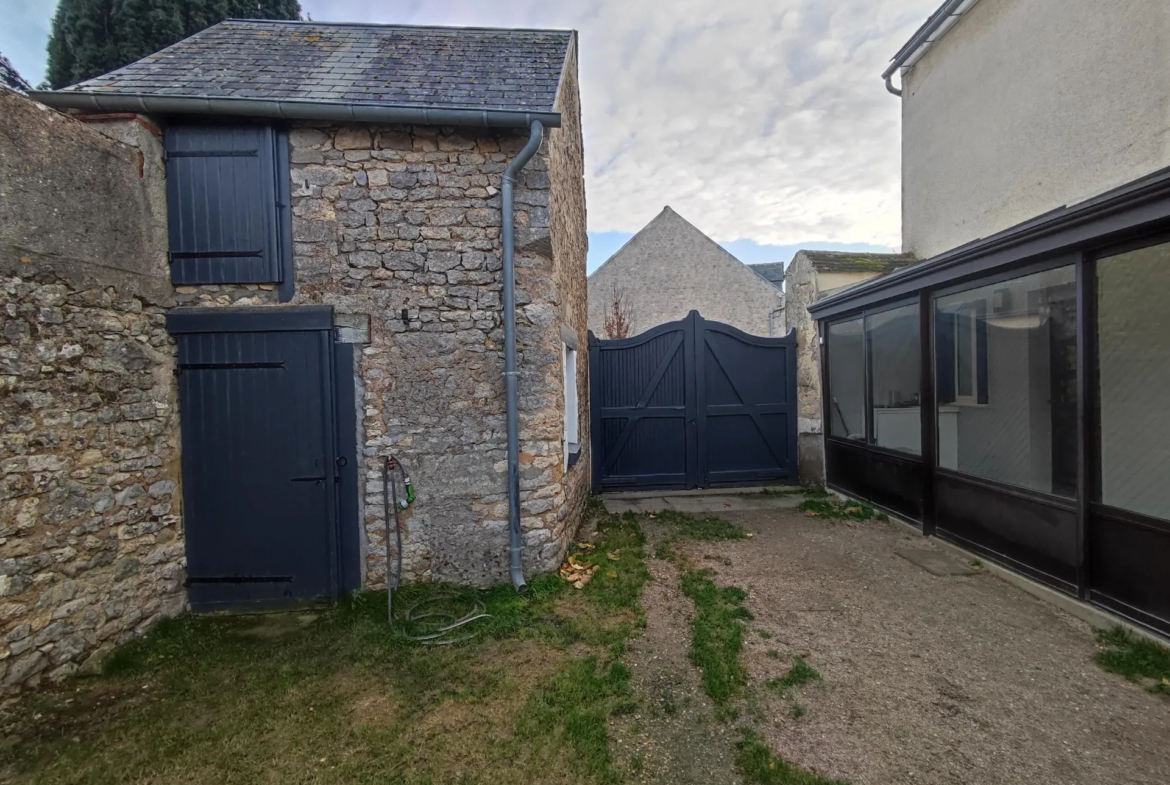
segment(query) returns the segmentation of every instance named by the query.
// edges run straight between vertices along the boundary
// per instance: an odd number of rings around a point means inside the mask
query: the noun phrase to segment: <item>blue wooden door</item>
[[[297,309],[262,309],[286,314],[235,313],[226,308],[219,313],[197,315],[222,331],[182,332],[184,314],[172,312],[172,332],[177,332],[184,506],[190,603],[196,611],[233,607],[269,607],[336,598],[341,581],[337,491],[340,479],[334,432],[334,369],[331,318],[316,308],[287,324],[275,323]]]

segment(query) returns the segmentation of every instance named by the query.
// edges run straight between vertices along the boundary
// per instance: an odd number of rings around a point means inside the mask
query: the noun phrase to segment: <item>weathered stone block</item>
[[[372,149],[372,137],[369,129],[361,126],[349,126],[337,130],[333,138],[333,145],[335,149],[343,151],[350,150],[359,150],[366,151]]]

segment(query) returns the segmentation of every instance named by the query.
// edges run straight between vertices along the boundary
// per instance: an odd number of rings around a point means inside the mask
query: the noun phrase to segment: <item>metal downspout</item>
[[[511,578],[517,591],[522,592],[527,589],[522,562],[522,535],[520,519],[518,418],[516,385],[515,288],[514,252],[515,248],[513,191],[515,177],[538,151],[543,139],[544,125],[538,120],[533,120],[529,141],[504,172],[502,187],[503,298],[505,345],[505,372],[508,479]]]

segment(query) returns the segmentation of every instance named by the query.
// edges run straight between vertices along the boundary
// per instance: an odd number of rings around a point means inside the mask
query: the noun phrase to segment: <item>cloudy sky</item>
[[[900,248],[899,101],[885,91],[879,76],[891,56],[938,5],[940,0],[516,0],[502,5],[472,0],[300,0],[313,20],[574,28],[580,31],[582,100],[584,105],[590,261],[592,270],[667,204],[747,262],[788,261],[796,247],[890,250]],[[0,49],[33,84],[42,79],[52,0],[0,0]]]

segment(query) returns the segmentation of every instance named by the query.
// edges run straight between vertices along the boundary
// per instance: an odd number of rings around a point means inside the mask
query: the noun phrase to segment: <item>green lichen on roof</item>
[[[797,252],[806,256],[817,271],[822,272],[870,272],[885,273],[917,263],[917,258],[910,254],[891,254],[802,250]]]

